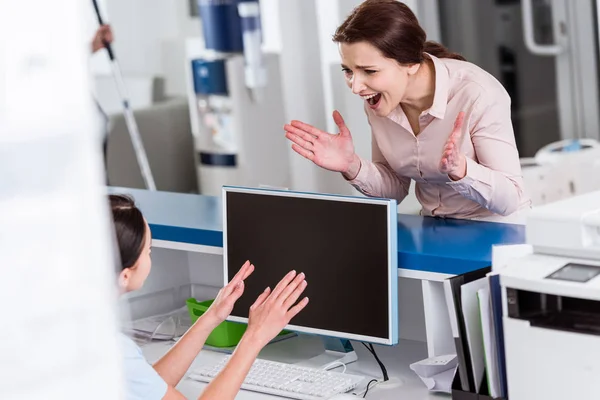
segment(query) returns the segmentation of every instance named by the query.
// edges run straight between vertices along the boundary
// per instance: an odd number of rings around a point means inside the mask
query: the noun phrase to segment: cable
[[[383,377],[383,381],[388,381],[389,379],[388,375],[387,370],[377,355],[375,350],[372,344],[367,345],[363,342],[361,342],[374,357],[379,365],[382,371]]]
[[[331,366],[338,364],[344,367],[342,374],[346,372],[346,368],[347,368],[346,364],[340,361],[334,361],[329,364],[325,366],[321,369],[326,370],[327,370],[331,368]]]
[[[374,384],[375,387],[379,381],[375,379],[372,379],[367,385],[366,389],[362,397],[365,398],[370,388],[370,385],[374,382],[375,382],[375,386]]]
[[[370,344],[371,349],[374,356],[376,360],[380,366],[382,370],[384,381],[388,381],[390,379],[389,378],[386,367],[385,366],[379,358],[377,354],[373,345],[374,344]]]

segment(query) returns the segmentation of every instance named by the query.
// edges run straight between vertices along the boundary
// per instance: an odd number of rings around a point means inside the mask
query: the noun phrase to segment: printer
[[[529,400],[600,399],[600,190],[535,208],[527,218],[526,233],[527,243],[533,247],[533,253],[513,260],[500,272],[503,308],[503,323],[508,391],[508,399],[513,400]]]

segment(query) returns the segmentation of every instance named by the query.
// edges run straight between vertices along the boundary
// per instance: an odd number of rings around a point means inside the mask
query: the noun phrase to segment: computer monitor
[[[246,280],[244,295],[237,301],[229,320],[240,322],[248,322],[249,308],[267,286],[272,288],[291,270],[305,273],[308,285],[304,293],[310,300],[308,306],[290,322],[288,330],[333,338],[348,339],[387,345],[398,344],[397,278],[397,208],[395,200],[295,192],[291,191],[233,187],[224,186],[223,191],[223,227],[224,277],[226,282],[230,281],[245,261],[250,260],[255,266],[255,272]]]

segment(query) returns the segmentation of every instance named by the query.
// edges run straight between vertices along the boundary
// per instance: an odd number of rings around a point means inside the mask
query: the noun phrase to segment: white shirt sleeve
[[[125,386],[126,400],[162,400],[166,394],[168,387],[166,383],[144,357],[140,348],[134,341],[125,335],[121,334],[122,338],[121,343],[124,359]]]

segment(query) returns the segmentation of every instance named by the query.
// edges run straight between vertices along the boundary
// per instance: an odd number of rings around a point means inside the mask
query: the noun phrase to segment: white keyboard
[[[355,388],[365,378],[361,376],[310,368],[289,364],[257,359],[253,364],[243,384],[242,389],[295,399],[304,400],[310,400],[327,399],[339,393],[345,393]],[[214,365],[206,365],[192,370],[188,377],[203,382],[210,382],[218,374],[228,361],[231,356],[227,356]]]

